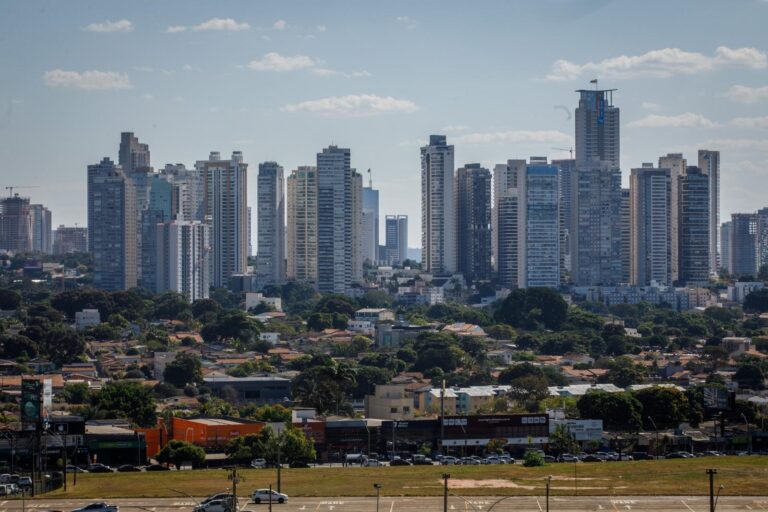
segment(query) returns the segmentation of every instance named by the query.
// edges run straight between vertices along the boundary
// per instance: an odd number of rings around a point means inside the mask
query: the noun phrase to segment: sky
[[[300,165],[315,165],[315,154],[330,144],[351,148],[352,164],[380,190],[380,213],[409,215],[409,246],[420,246],[420,147],[431,134],[445,134],[455,147],[455,165],[478,161],[489,168],[508,159],[540,155],[564,159],[573,144],[575,92],[597,77],[601,88],[617,88],[613,103],[621,109],[621,163],[625,184],[631,169],[670,152],[682,152],[694,166],[698,147],[721,150],[721,221],[733,212],[752,211],[768,205],[768,38],[765,33],[768,0],[634,0],[334,1],[207,1],[184,0],[80,1],[0,0],[0,186],[35,186],[17,191],[52,209],[54,225],[86,225],[86,166],[108,156],[117,161],[120,131],[132,131],[150,147],[153,167],[161,168],[167,163],[193,164],[215,150],[225,155],[240,149],[249,165],[249,199],[254,207],[257,163],[274,159],[288,172]]]

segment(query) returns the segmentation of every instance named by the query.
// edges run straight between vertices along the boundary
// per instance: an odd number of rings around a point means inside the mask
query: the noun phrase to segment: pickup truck
[[[115,505],[109,505],[104,502],[96,502],[74,510],[71,512],[119,512],[119,506]]]

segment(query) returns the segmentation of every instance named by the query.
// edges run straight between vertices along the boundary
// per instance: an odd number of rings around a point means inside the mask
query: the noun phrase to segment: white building
[[[278,312],[282,312],[282,299],[279,297],[266,297],[261,293],[255,293],[247,292],[245,299],[245,310],[247,311],[261,304],[264,304],[273,310]]]
[[[264,332],[260,333],[259,338],[262,341],[266,341],[274,345],[278,343],[279,343],[279,333],[275,332]]]
[[[742,282],[740,281],[728,286],[728,299],[736,302],[743,303],[748,295],[754,291],[764,288],[764,282]]]
[[[86,309],[75,313],[75,325],[77,330],[84,330],[90,327],[97,325],[101,323],[100,313],[99,313],[98,309]]]
[[[163,380],[163,377],[166,366],[176,358],[177,352],[173,351],[169,352],[154,352],[153,367],[153,372],[155,380]]]
[[[199,299],[208,298],[211,281],[210,274],[211,268],[210,255],[211,251],[210,228],[208,224],[195,221],[173,221],[156,225],[156,249],[155,270],[157,290],[159,294],[166,291],[174,291],[184,295],[190,303]]]
[[[632,169],[630,179],[630,203],[631,259],[630,263],[631,285],[646,286],[653,282],[667,286],[672,285],[671,200],[671,189],[670,170],[657,168],[647,163],[641,168]]]
[[[454,146],[446,144],[446,137],[442,135],[431,135],[429,145],[421,147],[422,211],[422,267],[424,271],[436,274],[450,274],[457,271],[457,225],[454,168]]]
[[[317,168],[313,166],[303,166],[294,170],[287,179],[287,278],[302,282],[315,283],[317,279],[317,218]]]
[[[283,167],[274,162],[264,162],[259,165],[257,184],[257,228],[258,258],[257,273],[265,284],[281,284],[285,278],[285,200],[283,186]]]
[[[724,258],[718,263],[718,248],[723,245],[718,243],[718,239],[720,204],[719,198],[720,182],[720,152],[716,151],[703,149],[698,151],[698,167],[710,178],[709,189],[710,199],[709,210],[710,226],[709,224],[710,242],[710,246],[709,250],[710,258],[710,273],[714,275],[718,273],[718,265],[725,266]]]
[[[523,235],[520,236],[521,246],[518,259],[518,285],[523,288],[530,287],[547,287],[556,288],[560,286],[563,276],[564,252],[562,219],[560,209],[560,188],[558,168],[532,159],[525,172],[525,177],[520,180],[520,195],[522,203],[520,210],[519,221]]]

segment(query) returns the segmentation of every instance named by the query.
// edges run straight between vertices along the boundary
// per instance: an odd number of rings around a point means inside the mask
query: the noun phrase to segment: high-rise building
[[[317,168],[313,166],[304,166],[296,168],[287,179],[287,279],[303,282],[315,283],[317,279],[318,221],[318,210]]]
[[[519,274],[518,263],[520,251],[520,238],[521,226],[519,225],[520,207],[519,189],[515,187],[498,191],[495,197],[495,205],[496,229],[493,234],[496,241],[496,273],[499,284],[504,287],[511,288],[519,286]]]
[[[446,144],[446,137],[442,135],[430,135],[429,145],[421,147],[422,228],[422,267],[424,271],[436,274],[451,274],[457,271],[457,241],[454,166],[454,146]]]
[[[30,212],[30,199],[26,197],[20,197],[17,193],[12,196],[0,199],[0,250],[10,251],[16,253],[24,253],[31,252],[33,247],[33,239],[32,218]]]
[[[671,228],[670,224],[671,186],[669,169],[654,168],[652,164],[643,164],[642,168],[632,169],[630,179],[631,251],[631,285],[647,286],[653,283],[666,286],[672,285],[671,266]]]
[[[710,274],[709,270],[710,260],[709,256],[710,244],[709,230],[710,226],[709,205],[710,198],[709,191],[709,177],[700,168],[689,166],[685,173],[678,176],[678,198],[679,212],[678,219],[679,251],[678,280],[687,285],[702,285],[708,283]]]
[[[248,258],[255,256],[253,249],[253,245],[252,226],[253,222],[252,213],[252,207],[248,205],[247,209],[248,227],[247,226],[248,236]]]
[[[156,234],[156,268],[155,273],[157,281],[157,292],[173,291],[182,294],[190,302],[208,297],[210,285],[210,242],[209,237],[210,225],[196,221],[181,221],[177,220],[160,223],[155,226]]]
[[[492,259],[495,271],[500,280],[501,274],[505,275],[504,282],[509,282],[508,286],[516,286],[517,280],[516,276],[517,256],[514,261],[502,262],[499,254],[502,229],[499,223],[504,223],[505,228],[510,228],[510,223],[504,221],[500,207],[501,198],[508,197],[508,191],[514,190],[515,201],[517,201],[518,177],[523,175],[527,165],[526,160],[517,160],[509,159],[506,163],[494,165],[493,175],[493,192],[494,202],[492,212]],[[514,270],[515,278],[509,281],[512,266]],[[510,255],[508,247],[505,254]]]
[[[370,263],[374,263],[378,260],[379,232],[379,190],[373,189],[372,182],[369,182],[369,186],[362,188],[362,260]]]
[[[723,222],[720,228],[720,242],[721,256],[720,254],[721,267],[725,269],[731,275],[731,261],[730,257],[731,253],[731,229],[732,225],[731,221]]]
[[[95,287],[108,290],[121,290],[133,288],[137,285],[137,225],[136,202],[132,183],[123,172],[121,168],[108,158],[104,158],[100,163],[88,166],[88,247],[93,256],[94,275],[93,282]]]
[[[408,259],[407,253],[408,233],[408,215],[387,215],[385,218],[385,240],[386,262],[390,265],[402,265],[405,260]]]
[[[205,221],[210,227],[211,253],[211,285],[215,287],[225,287],[231,275],[245,273],[247,268],[247,166],[240,151],[233,151],[231,159],[223,160],[219,152],[211,152],[208,160],[197,161],[195,167],[199,173],[204,192],[202,196]]]
[[[351,154],[349,149],[332,145],[317,154],[317,172],[318,206],[317,210],[318,236],[317,263],[317,287],[320,292],[351,294],[353,284],[362,280],[362,177],[351,166]]]
[[[720,223],[720,193],[720,152],[711,150],[698,150],[698,166],[710,179],[709,189],[710,191],[710,203],[709,207],[710,225],[710,273],[714,275],[718,273],[718,230]]]
[[[131,132],[122,132],[119,152],[118,164],[126,174],[133,172],[137,169],[150,166],[150,153],[148,144],[140,143],[137,137]]]
[[[174,190],[177,195],[176,202],[178,206],[178,211],[179,217],[187,221],[195,220],[201,222],[205,220],[205,193],[206,189],[202,174],[196,169],[187,169],[184,164],[168,164],[161,170],[161,174],[174,185]]]
[[[528,165],[524,175],[519,178],[521,204],[519,210],[519,222],[521,227],[520,244],[518,259],[518,286],[523,287],[559,287],[563,281],[562,218],[560,207],[560,184],[559,169],[555,166],[536,162]]]
[[[140,266],[138,276],[138,283],[141,288],[153,292],[157,292],[161,290],[157,275],[158,235],[156,225],[176,219],[179,211],[178,199],[179,199],[178,189],[174,184],[171,176],[163,173],[152,173],[147,175],[147,180],[140,179],[142,194],[146,194],[146,200],[141,202],[145,205],[139,216],[140,239],[139,244]],[[136,177],[140,173],[134,172],[132,176]]]
[[[768,208],[762,208],[756,212],[757,220],[757,262],[758,272],[764,265],[768,265]]]
[[[32,248],[33,252],[45,254],[52,254],[53,247],[52,215],[50,210],[41,204],[31,204],[30,208],[32,235]]]
[[[491,191],[491,174],[489,170],[481,167],[477,162],[458,169],[456,176],[458,244],[458,269],[468,281],[487,280],[491,279],[491,259],[492,255],[491,238],[491,206],[492,202]]]
[[[53,238],[53,251],[56,255],[75,253],[83,253],[88,252],[88,232],[87,228],[81,227],[70,227],[61,225],[54,231]]]
[[[580,97],[578,106],[575,112],[575,149],[576,169],[582,169],[595,159],[606,163],[613,168],[620,168],[620,110],[612,104],[612,96],[615,89],[607,90],[578,90]]]
[[[631,280],[631,225],[630,188],[621,188],[621,211],[620,215],[621,237],[621,249],[620,253],[621,265],[621,284],[629,284]]]
[[[594,159],[573,172],[573,189],[575,210],[572,221],[573,225],[570,234],[571,248],[571,276],[574,284],[580,286],[612,286],[622,282],[621,192],[621,170],[607,162]]]
[[[680,182],[679,178],[685,175],[687,166],[687,162],[681,153],[669,153],[665,156],[659,157],[658,168],[665,168],[670,170],[671,196],[670,214],[671,236],[671,250],[672,280],[676,282],[679,278],[679,268],[680,259],[679,250],[680,236],[678,231],[680,224],[679,218],[680,210],[678,186]]]
[[[285,203],[283,167],[274,162],[264,162],[259,165],[257,184],[257,240],[258,254],[257,273],[265,284],[281,284],[285,279]]]
[[[731,274],[737,278],[748,277],[755,278],[758,272],[757,247],[757,215],[753,213],[733,213],[731,218],[730,235],[730,258],[729,269]]]

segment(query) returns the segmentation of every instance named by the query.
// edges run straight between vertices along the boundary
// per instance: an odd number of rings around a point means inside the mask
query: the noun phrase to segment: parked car
[[[95,502],[80,508],[74,510],[71,512],[119,512],[119,506],[115,505],[109,505],[104,502]]]
[[[646,452],[633,452],[632,454],[633,460],[654,460],[654,456],[653,455]]]
[[[480,465],[480,461],[481,460],[470,457],[463,457],[461,460],[461,464],[464,465]]]
[[[29,477],[23,476],[25,477],[19,477],[17,481],[18,488],[22,490],[27,490],[32,489],[33,484],[32,479],[33,478]],[[13,481],[10,485],[14,485]]]
[[[362,465],[365,467],[379,467],[384,465],[377,459],[370,458]]]
[[[87,470],[83,468],[79,467],[75,465],[67,465],[66,468],[66,472],[69,473],[87,473]]]
[[[288,497],[285,493],[280,493],[274,490],[270,491],[270,489],[256,489],[252,494],[252,501],[257,504],[262,503],[268,503],[270,500],[270,492],[271,494],[271,501],[278,503],[285,503],[288,501]]]
[[[267,467],[267,463],[265,459],[263,458],[256,458],[251,461],[250,466],[253,468],[258,469],[262,469]]]
[[[92,464],[87,467],[88,472],[93,473],[109,473],[113,472],[113,469],[108,466],[104,465],[105,464],[95,463],[97,464]]]
[[[218,493],[207,498],[200,502],[201,505],[209,503],[215,501],[219,501],[223,500],[225,501],[230,500],[235,496],[231,493]]]
[[[444,456],[440,458],[440,464],[443,465],[453,465],[457,464],[457,458],[452,456]]]
[[[230,500],[218,499],[202,503],[193,508],[194,512],[230,512],[231,507],[230,504]]]
[[[547,463],[553,463],[557,462],[557,459],[553,456],[549,455],[545,455],[547,456],[544,456],[544,462]]]
[[[291,468],[296,468],[303,469],[310,468],[309,462],[301,460],[297,460],[299,461],[293,461],[289,463],[288,467]]]
[[[399,457],[394,457],[392,461],[390,462],[390,466],[412,466],[411,462],[408,461]]]
[[[578,459],[579,460],[577,456],[569,453],[565,453],[560,455],[559,460],[561,462],[578,462]]]
[[[504,464],[504,462],[497,456],[488,456],[483,462],[484,464],[493,465]]]
[[[589,454],[581,458],[582,462],[605,462],[605,460],[601,458],[596,455],[590,454]]]
[[[694,455],[690,453],[681,451],[679,452],[673,452],[666,455],[666,459],[681,459],[694,458]]]
[[[513,464],[515,463],[515,459],[508,455],[502,455],[498,458],[505,464]]]
[[[170,471],[170,469],[166,466],[159,464],[152,464],[145,467],[145,471]]]
[[[434,465],[434,463],[431,458],[425,457],[420,457],[418,458],[414,458],[413,462],[412,460],[413,465]]]
[[[133,465],[127,464],[126,464],[119,466],[117,469],[118,472],[139,472],[142,470],[138,467]]]
[[[0,484],[0,496],[11,496],[17,493],[18,492],[18,488],[13,484]]]

